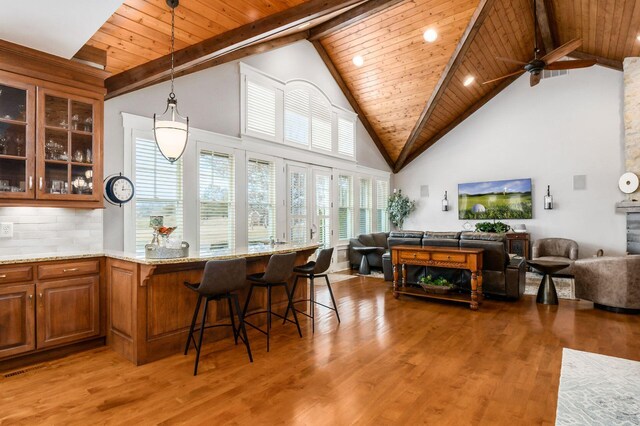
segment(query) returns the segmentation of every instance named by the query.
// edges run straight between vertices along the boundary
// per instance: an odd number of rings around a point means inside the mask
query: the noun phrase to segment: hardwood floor
[[[195,351],[136,367],[107,348],[95,349],[41,365],[25,373],[8,377],[0,376],[0,424],[204,424],[420,424],[554,424],[562,347],[640,360],[640,317],[593,311],[591,303],[562,300],[557,308],[536,305],[534,297],[526,296],[517,303],[486,300],[477,313],[464,306],[437,303],[405,297],[395,301],[382,279],[356,277],[334,284],[342,321],[339,326],[329,310],[319,308],[315,335],[311,335],[310,324],[305,318],[302,340],[291,325],[275,325],[270,353],[266,353],[265,338],[249,330],[255,363],[249,364],[243,345],[234,346],[231,339],[204,345],[198,377],[191,376]],[[330,302],[325,286],[318,286],[320,302]]]

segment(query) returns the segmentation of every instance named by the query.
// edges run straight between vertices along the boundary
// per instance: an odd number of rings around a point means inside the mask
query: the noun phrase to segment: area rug
[[[562,299],[575,300],[574,280],[573,278],[555,277],[553,279],[555,285],[558,298]],[[531,295],[536,296],[542,279],[542,275],[532,272],[526,272],[526,278],[525,295]]]
[[[640,362],[563,348],[563,352],[556,418],[556,425],[640,425]]]

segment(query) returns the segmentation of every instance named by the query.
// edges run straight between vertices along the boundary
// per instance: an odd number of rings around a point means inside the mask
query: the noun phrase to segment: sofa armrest
[[[531,249],[531,258],[534,259],[544,256],[543,255],[541,244],[539,240],[537,240],[533,242]]]
[[[569,254],[569,258],[572,260],[578,260],[579,251],[578,244],[574,242],[572,242],[571,246],[570,244]]]
[[[524,258],[517,259],[513,258],[510,262],[505,271],[505,288],[506,296],[513,299],[519,299],[524,294],[526,283],[526,262]]]

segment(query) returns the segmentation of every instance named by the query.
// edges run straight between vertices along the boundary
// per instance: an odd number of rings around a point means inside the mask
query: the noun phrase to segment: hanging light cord
[[[171,91],[169,95],[170,99],[175,99],[174,86],[174,51],[175,29],[174,31],[175,25],[175,7],[172,7],[171,12],[171,75],[170,73],[171,79]]]

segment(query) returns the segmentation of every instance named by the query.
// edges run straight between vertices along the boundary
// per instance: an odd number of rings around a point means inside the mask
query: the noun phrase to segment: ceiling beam
[[[104,70],[107,64],[107,51],[85,44],[73,57],[72,59],[94,66],[99,67]]]
[[[175,78],[182,77],[200,71],[250,56],[266,52],[277,48],[282,47],[307,38],[308,32],[304,30],[298,32],[257,43],[234,50],[211,59],[194,66],[175,73]],[[171,76],[167,75],[156,80],[150,81],[130,91],[139,90],[169,80]],[[109,99],[129,92],[129,91],[116,94],[111,93],[107,93],[104,99]]]
[[[337,69],[334,64],[329,55],[322,45],[319,40],[313,40],[312,43],[338,85],[347,99],[353,109],[358,115],[358,117],[374,142],[380,152],[391,169],[394,167],[393,161],[390,157],[382,142],[367,118],[364,112],[361,108]]]
[[[309,40],[316,40],[354,24],[375,14],[389,7],[396,5],[405,0],[368,0],[361,4],[352,8],[345,12],[333,18],[310,29],[310,33]]]
[[[409,155],[404,165],[405,166],[414,160],[423,153],[430,147],[469,117],[517,79],[520,76],[516,76],[503,80],[502,82],[469,108],[461,115],[440,131],[418,149]]]
[[[195,44],[176,51],[175,56],[175,72],[180,72],[227,53],[266,39],[305,23],[356,4],[362,0],[310,0],[298,5],[223,33]],[[108,91],[112,97],[131,91],[163,78],[169,75],[171,66],[171,55],[166,55],[118,74],[107,79],[105,83]]]
[[[557,38],[557,27],[553,10],[553,6],[549,0],[537,0],[535,3],[536,10],[534,11],[537,15],[539,31],[544,47],[545,53],[548,53],[555,49],[558,45]]]
[[[394,171],[397,173],[403,166],[413,147],[443,94],[444,94],[454,75],[459,66],[462,62],[476,35],[493,6],[494,0],[481,0],[449,61],[443,72],[439,81],[412,131],[395,164]]]
[[[610,59],[594,55],[579,51],[572,51],[568,56],[575,59],[579,59],[596,60],[597,64],[602,66],[620,71],[623,71],[623,65],[622,61]]]

